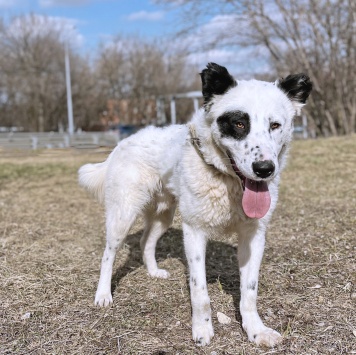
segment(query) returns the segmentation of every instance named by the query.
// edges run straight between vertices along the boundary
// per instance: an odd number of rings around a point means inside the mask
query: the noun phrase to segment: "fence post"
[[[303,134],[303,138],[306,139],[308,138],[308,128],[307,117],[304,113],[302,117]]]
[[[170,104],[171,112],[171,125],[176,124],[176,111],[175,98],[173,97],[172,96]]]
[[[38,137],[36,136],[32,136],[31,139],[31,146],[33,150],[37,150],[38,146]]]
[[[194,98],[193,100],[194,104],[194,109],[196,113],[199,109],[199,102],[198,98]]]

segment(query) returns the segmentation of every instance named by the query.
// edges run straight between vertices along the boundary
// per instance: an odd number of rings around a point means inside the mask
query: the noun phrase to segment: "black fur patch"
[[[254,281],[251,282],[251,283],[247,285],[247,289],[251,290],[255,290],[256,286],[256,282]]]
[[[240,111],[234,111],[230,112],[227,112],[218,118],[217,121],[222,137],[230,137],[239,140],[243,139],[249,134],[250,130],[250,118],[248,114],[244,112]],[[237,123],[242,123],[245,128],[239,128]]]
[[[288,97],[293,101],[297,101],[297,102],[305,104],[307,99],[309,96],[312,89],[312,83],[310,79],[307,75],[301,73],[299,74],[289,75],[284,79],[279,80],[278,85],[277,85],[281,90],[285,92]]]
[[[191,279],[191,284],[192,282],[194,286],[197,286],[197,282],[195,278],[193,276]]]
[[[228,89],[236,86],[237,84],[235,80],[229,73],[226,68],[215,63],[209,63],[206,68],[200,74],[202,82],[202,91],[204,99],[204,104],[207,104],[214,95],[221,95],[228,91]]]

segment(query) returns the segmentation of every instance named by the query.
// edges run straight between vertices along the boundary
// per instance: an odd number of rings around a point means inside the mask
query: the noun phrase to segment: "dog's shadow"
[[[241,321],[239,310],[240,289],[238,264],[237,257],[237,249],[229,244],[212,240],[207,243],[206,266],[207,283],[215,283],[218,279],[222,286],[223,290],[232,296],[235,310],[235,316],[238,321]],[[162,237],[157,244],[156,253],[156,258],[158,262],[170,257],[180,259],[186,266],[187,286],[189,289],[188,269],[184,251],[182,231],[171,227]],[[126,243],[130,251],[128,256],[124,265],[119,267],[114,274],[112,280],[112,293],[115,290],[121,279],[134,270],[142,266],[143,264],[140,247],[140,239],[143,231],[127,236]]]

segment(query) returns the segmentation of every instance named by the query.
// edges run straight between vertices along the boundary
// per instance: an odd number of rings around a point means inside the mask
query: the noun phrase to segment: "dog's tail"
[[[94,164],[88,164],[84,165],[79,169],[78,174],[78,180],[80,185],[90,191],[100,202],[104,202],[105,192],[105,178],[108,164],[106,160],[105,162]]]

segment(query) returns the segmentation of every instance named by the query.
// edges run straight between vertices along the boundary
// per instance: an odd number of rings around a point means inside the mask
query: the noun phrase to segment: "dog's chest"
[[[244,214],[241,206],[242,196],[241,186],[238,180],[219,174],[220,175],[210,179],[202,188],[202,196],[206,196],[203,199],[202,213],[207,223],[213,227],[220,227],[228,229],[244,216]]]
[[[194,225],[198,225],[201,227],[207,227],[216,231],[227,231],[235,229],[237,222],[246,218],[241,205],[242,197],[242,188],[238,179],[222,174],[212,167],[199,164],[191,166],[184,171],[180,180],[181,186],[180,207],[182,218]]]

